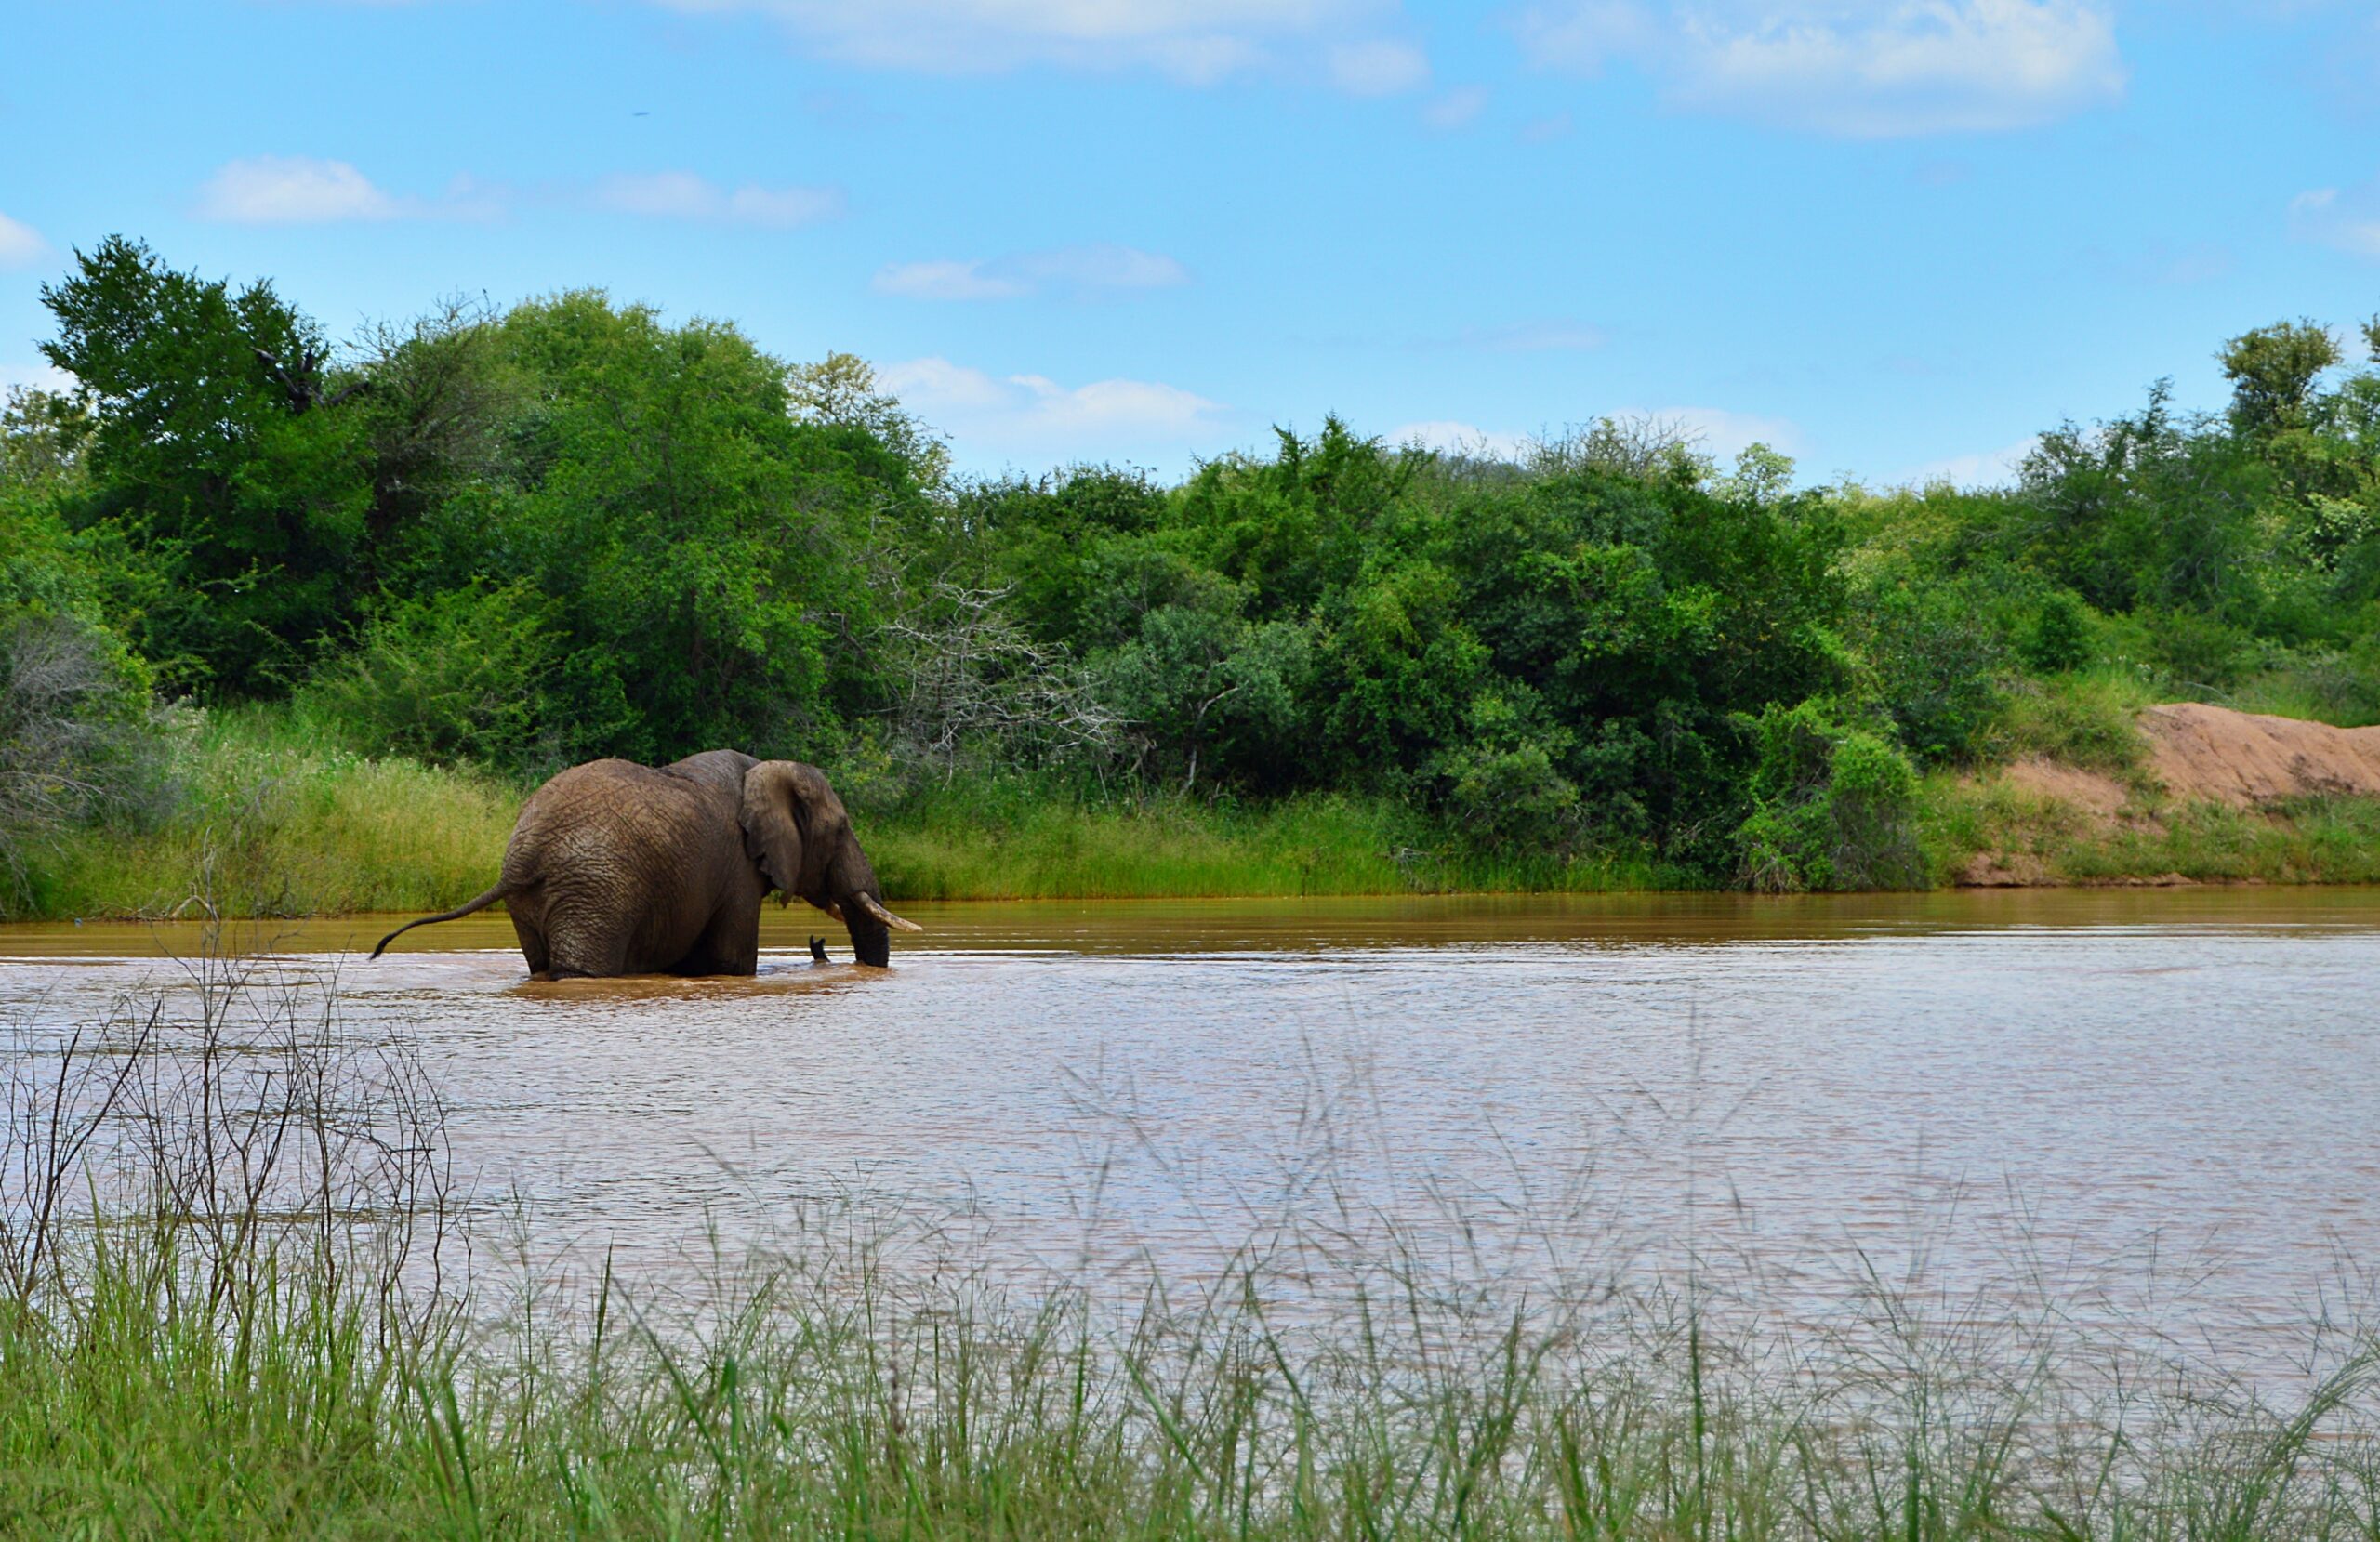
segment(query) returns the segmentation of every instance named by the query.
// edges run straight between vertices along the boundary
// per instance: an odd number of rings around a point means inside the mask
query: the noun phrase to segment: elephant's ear
[[[819,875],[811,871],[813,861],[824,857],[806,835],[826,780],[814,768],[790,761],[765,761],[750,767],[743,781],[740,818],[746,850],[759,866],[769,888],[789,896],[807,896],[817,890]]]

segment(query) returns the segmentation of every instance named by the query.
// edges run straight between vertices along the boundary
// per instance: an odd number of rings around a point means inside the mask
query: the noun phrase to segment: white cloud
[[[34,229],[0,213],[0,268],[24,267],[42,261],[49,255],[49,245]]]
[[[1424,124],[1435,129],[1450,130],[1467,126],[1477,119],[1488,105],[1489,98],[1487,89],[1476,86],[1465,86],[1448,91],[1425,106],[1421,114]]]
[[[964,445],[972,443],[1002,452],[1046,450],[1091,453],[1119,444],[1184,444],[1215,431],[1226,411],[1223,404],[1163,383],[1117,378],[1068,388],[1038,374],[998,376],[935,356],[885,365],[878,378],[912,411]]]
[[[461,174],[433,199],[393,195],[379,188],[350,163],[300,157],[261,156],[227,163],[200,190],[195,211],[201,218],[240,224],[295,224],[407,218],[486,219],[501,217],[519,205],[580,207],[647,217],[781,228],[801,226],[839,217],[846,205],[840,188],[748,183],[728,188],[688,171],[617,175],[529,194]]]
[[[1805,442],[1799,427],[1784,419],[1706,406],[1675,406],[1654,409],[1621,408],[1609,415],[1623,420],[1648,420],[1681,430],[1697,441],[1697,449],[1726,464],[1731,463],[1741,451],[1756,442],[1791,455],[1802,453]]]
[[[687,170],[644,174],[620,174],[599,178],[588,193],[589,202],[598,209],[651,217],[710,221],[786,228],[809,224],[840,216],[846,204],[842,191],[832,187],[789,186],[773,188],[748,182],[730,190]]]
[[[298,224],[390,219],[408,211],[401,202],[377,188],[353,165],[342,161],[266,155],[228,162],[200,189],[196,211],[200,218],[235,224]]]
[[[1623,423],[1646,423],[1691,442],[1695,449],[1726,466],[1746,447],[1757,442],[1786,454],[1799,454],[1805,442],[1801,429],[1787,420],[1711,407],[1683,406],[1654,409],[1620,408],[1606,415]],[[1452,420],[1427,420],[1402,424],[1383,437],[1391,444],[1419,443],[1436,450],[1515,460],[1524,458],[1533,445],[1554,435],[1487,428],[1467,422]]]
[[[1416,445],[1443,453],[1509,461],[1523,460],[1533,442],[1532,436],[1524,433],[1489,430],[1466,422],[1448,420],[1425,420],[1400,425],[1382,437],[1387,444],[1400,448]]]
[[[1541,66],[1588,74],[1623,59],[1651,73],[1675,104],[1856,138],[2005,130],[2048,122],[2120,97],[2126,78],[2108,9],[2091,0],[1541,0],[1521,12],[1514,26],[1526,50]]]
[[[986,261],[938,260],[889,265],[875,275],[870,287],[879,294],[935,300],[978,300],[1015,298],[1052,291],[1078,296],[1177,286],[1190,282],[1189,270],[1170,257],[1111,244],[1094,244],[1013,255]]]
[[[1378,97],[1400,94],[1426,86],[1430,76],[1429,61],[1421,48],[1406,41],[1374,38],[1336,45],[1329,49],[1326,58],[1329,76],[1338,87],[1355,96]]]
[[[1931,461],[1909,470],[1895,481],[1919,487],[1946,482],[1963,488],[2007,485],[2015,481],[2025,458],[2040,444],[2037,435],[1996,450],[1956,455]]]
[[[200,188],[194,210],[198,217],[226,223],[263,225],[308,224],[413,218],[488,219],[505,215],[514,199],[510,190],[464,175],[456,176],[439,196],[430,199],[392,195],[380,189],[350,163],[304,157],[258,156],[226,163]]]
[[[1017,280],[992,276],[982,262],[942,260],[887,265],[871,279],[871,288],[878,294],[931,300],[977,300],[1016,298],[1030,293],[1029,287]]]
[[[754,12],[774,17],[816,52],[839,62],[958,74],[993,72],[1038,63],[1081,70],[1149,69],[1186,84],[1206,85],[1275,61],[1279,49],[1327,46],[1371,17],[1395,11],[1388,0],[656,0],[675,10],[700,13]]]
[[[2335,188],[2314,189],[2296,195],[2289,208],[2291,231],[2296,239],[2330,245],[2363,257],[2380,257],[2380,181],[2345,192]]]
[[[23,363],[0,363],[0,400],[5,400],[9,393],[20,388],[57,393],[70,393],[78,384],[73,376],[44,361]]]

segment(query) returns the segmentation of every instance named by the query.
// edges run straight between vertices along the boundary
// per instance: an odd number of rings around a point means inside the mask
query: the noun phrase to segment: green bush
[[[1872,586],[1854,607],[1861,648],[1871,669],[1877,702],[1891,719],[1901,745],[1924,764],[1969,759],[1979,732],[1998,708],[2001,693],[1997,677],[2004,652],[1974,596],[1956,586],[1924,586],[1904,577]]]
[[[2155,660],[2173,685],[2187,692],[2216,692],[2237,681],[2258,660],[2250,638],[2241,629],[2214,615],[2182,608],[2150,612],[2145,615]]]
[[[1926,884],[1926,865],[1918,839],[1917,778],[1906,756],[1876,732],[1841,721],[1833,703],[1812,699],[1792,707],[1771,706],[1752,725],[1760,753],[1751,783],[1755,811],[1737,830],[1743,882],[1767,892],[1921,888]]]
[[[2024,665],[2038,672],[2054,675],[2081,668],[2092,656],[2089,610],[2071,590],[2056,589],[2048,593],[2024,630],[2017,649]]]
[[[541,688],[556,660],[555,638],[546,621],[547,608],[534,590],[517,584],[499,587],[478,586],[410,599],[385,599],[350,649],[318,669],[299,694],[300,709],[333,722],[346,741],[364,753],[398,752],[438,766],[477,761],[507,768],[522,768],[536,758]]]

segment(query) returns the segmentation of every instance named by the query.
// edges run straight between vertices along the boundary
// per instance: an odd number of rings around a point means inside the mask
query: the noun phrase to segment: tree
[[[242,290],[166,268],[145,245],[114,236],[77,258],[75,274],[41,291],[60,330],[42,349],[50,362],[76,377],[92,416],[87,455],[98,494],[85,517],[112,521],[159,575],[158,603],[136,621],[141,648],[178,680],[250,695],[281,691],[302,646],[337,625],[356,593],[352,563],[372,494],[351,403],[366,383],[336,364],[319,329],[260,281]]]
[[[600,292],[578,292],[515,308],[499,328],[506,367],[519,372],[533,407],[514,427],[510,490],[489,506],[483,564],[529,582],[554,601],[562,663],[547,683],[558,759],[612,753],[659,761],[720,745],[819,755],[858,703],[858,687],[838,692],[838,670],[854,669],[876,627],[863,561],[880,498],[904,495],[906,483],[868,482],[872,442],[796,422],[781,365],[730,325],[698,320],[672,327],[644,306],[615,307]]]
[[[2304,426],[2313,381],[2322,371],[2341,362],[2337,341],[2329,329],[2308,321],[2277,323],[2254,329],[2229,341],[2218,354],[2225,376],[2233,383],[2234,394],[2230,414],[2234,425],[2243,433],[2257,438]]]
[[[949,474],[949,446],[903,409],[896,396],[881,389],[873,366],[852,353],[835,351],[817,362],[790,366],[785,376],[789,412],[798,421],[864,431],[911,464],[919,480],[930,485],[942,483]]]

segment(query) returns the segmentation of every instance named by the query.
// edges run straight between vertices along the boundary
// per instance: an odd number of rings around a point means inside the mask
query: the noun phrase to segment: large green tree
[[[307,644],[337,626],[355,596],[354,562],[372,494],[357,414],[348,410],[365,382],[337,365],[320,328],[260,281],[241,289],[169,268],[143,244],[114,236],[77,257],[74,273],[42,291],[59,328],[44,353],[76,380],[93,419],[87,454],[94,491],[79,520],[112,521],[155,577],[134,629],[144,650],[177,681],[235,692],[270,692],[284,687]]]

